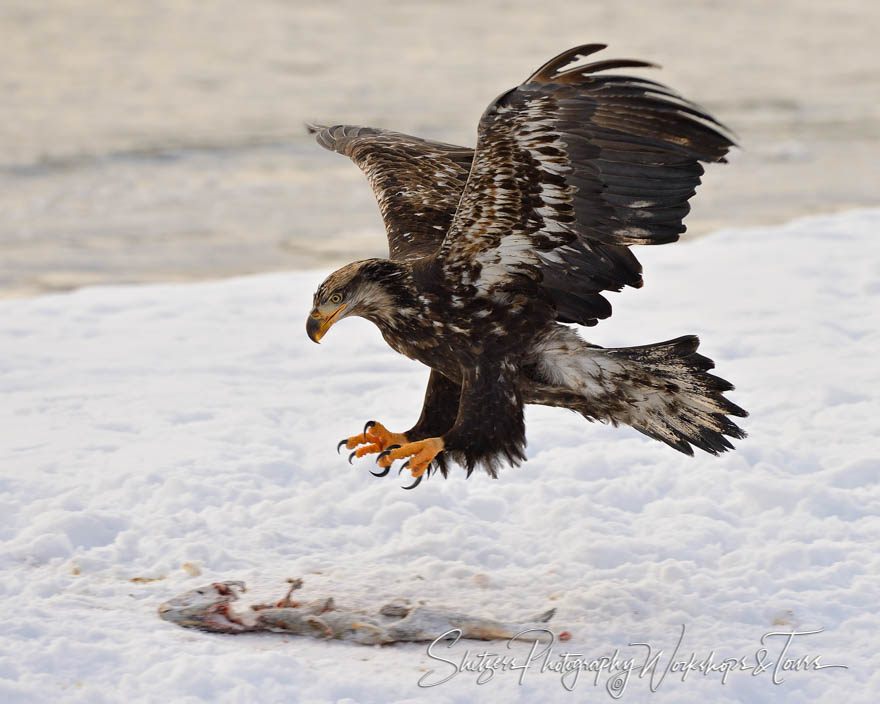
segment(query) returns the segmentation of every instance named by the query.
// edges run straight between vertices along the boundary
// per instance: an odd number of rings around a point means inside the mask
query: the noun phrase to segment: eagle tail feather
[[[746,411],[722,395],[733,388],[733,384],[707,371],[714,367],[714,361],[696,352],[700,341],[695,334],[645,346],[604,350],[611,359],[618,360],[624,365],[626,376],[620,384],[635,401],[621,419],[645,435],[662,442],[685,454],[693,455],[692,446],[714,455],[734,448],[728,438],[743,439],[747,434],[728,417],[747,417]]]
[[[729,382],[708,372],[715,366],[712,360],[698,353],[699,340],[694,334],[639,347],[605,348],[592,346],[582,340],[572,330],[557,330],[544,350],[540,367],[544,380],[577,392],[578,399],[569,406],[591,420],[596,419],[617,425],[622,423],[685,454],[693,455],[693,446],[714,455],[734,448],[728,438],[741,439],[747,434],[729,417],[747,417],[746,411],[725,397],[723,393],[734,388]]]

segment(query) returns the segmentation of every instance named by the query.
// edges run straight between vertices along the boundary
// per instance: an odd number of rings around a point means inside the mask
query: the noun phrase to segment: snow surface
[[[556,606],[552,628],[574,635],[553,651],[645,659],[637,640],[663,650],[661,670],[686,625],[680,656],[754,657],[764,633],[794,628],[825,632],[796,638],[788,656],[820,655],[823,663],[849,667],[785,673],[783,684],[773,684],[770,672],[679,676],[671,673],[654,694],[636,671],[623,692],[624,702],[870,702],[880,689],[880,371],[877,359],[880,298],[880,211],[859,211],[766,229],[726,231],[693,243],[638,251],[646,270],[646,288],[614,296],[615,316],[586,334],[599,345],[635,345],[697,332],[720,375],[738,384],[731,397],[753,414],[744,423],[751,436],[726,456],[687,458],[630,430],[593,425],[561,409],[528,408],[529,462],[494,481],[485,476],[433,478],[410,493],[399,489],[404,477],[372,478],[369,460],[349,467],[333,448],[371,417],[402,431],[418,414],[427,371],[390,351],[368,322],[339,323],[318,347],[305,336],[304,323],[320,273],[276,274],[200,284],[102,288],[0,303],[0,606],[0,701],[337,702],[612,701],[601,678],[582,672],[572,696],[552,671],[500,672],[483,685],[468,671],[433,689],[418,688],[418,679],[433,669],[433,682],[452,671],[418,644],[377,648],[268,635],[220,636],[181,629],[156,618],[161,601],[216,579],[245,579],[254,599],[282,596],[284,577],[304,577],[303,595],[373,608],[401,597],[513,621]],[[438,652],[452,660],[486,651],[527,659],[530,645],[469,642]],[[199,566],[199,577],[182,568],[184,562]],[[769,661],[781,649],[769,641]]]

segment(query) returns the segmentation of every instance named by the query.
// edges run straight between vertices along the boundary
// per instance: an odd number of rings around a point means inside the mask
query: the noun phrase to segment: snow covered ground
[[[551,666],[566,652],[580,653],[584,663],[611,654],[644,662],[647,643],[661,654],[654,688],[634,670],[621,695],[629,702],[870,702],[880,689],[880,332],[880,211],[858,211],[771,228],[721,232],[693,243],[638,250],[646,270],[646,288],[614,296],[615,317],[587,333],[599,345],[641,344],[697,332],[720,374],[738,385],[731,397],[750,411],[749,437],[727,456],[687,458],[628,429],[592,425],[566,411],[538,408],[528,410],[529,462],[494,481],[485,476],[433,478],[411,492],[401,491],[402,477],[372,478],[367,460],[351,468],[334,451],[336,441],[376,417],[393,429],[406,429],[419,411],[426,371],[389,350],[367,322],[345,321],[316,346],[307,339],[303,325],[320,272],[266,275],[202,284],[102,288],[0,303],[0,701],[334,702],[609,701],[607,673],[581,672],[571,695]],[[333,595],[337,601],[375,607],[398,596],[512,620],[556,606],[552,628],[574,636],[523,671],[499,671],[485,684],[413,644],[378,648],[269,635],[219,636],[185,630],[157,619],[156,608],[164,599],[217,579],[245,579],[255,599],[281,596],[284,577],[304,577],[303,598]],[[752,668],[764,633],[825,630],[795,638],[786,657],[817,656],[835,668],[772,674],[782,639],[767,638],[766,671],[680,675],[658,681],[685,624],[686,632],[675,660],[741,658]],[[439,655],[457,662],[486,651],[528,660],[528,644],[462,642]]]

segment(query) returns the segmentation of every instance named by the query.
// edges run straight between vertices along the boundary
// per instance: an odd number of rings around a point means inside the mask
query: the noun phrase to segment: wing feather
[[[609,69],[653,66],[638,60],[602,60],[579,66],[570,65],[606,47],[600,43],[571,48],[543,65],[524,83],[498,97],[480,119],[476,155],[457,211],[435,260],[452,286],[465,287],[477,295],[488,295],[509,285],[518,276],[528,276],[539,282],[555,302],[559,320],[591,324],[611,314],[610,306],[600,292],[641,285],[641,266],[629,250],[631,244],[660,244],[677,240],[685,228],[682,222],[704,170],[700,162],[720,162],[733,144],[727,130],[704,109],[657,82],[629,76],[601,73]]]
[[[351,158],[365,174],[377,199],[386,229],[391,259],[407,259],[431,254],[438,248],[452,220],[467,178],[473,156],[473,149],[423,139],[400,133],[374,128],[349,125],[324,126],[306,125],[321,146]]]

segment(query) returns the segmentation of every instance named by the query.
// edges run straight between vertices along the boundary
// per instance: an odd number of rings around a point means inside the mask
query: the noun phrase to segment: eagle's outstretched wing
[[[708,114],[661,84],[641,78],[601,73],[607,69],[652,66],[636,60],[605,60],[568,68],[570,64],[605,47],[595,43],[570,49],[547,63],[521,85],[501,95],[487,109],[480,121],[475,159],[458,210],[436,258],[448,283],[471,295],[489,295],[514,283],[523,274],[539,282],[555,303],[559,320],[590,325],[610,315],[610,305],[598,292],[641,285],[641,267],[627,247],[632,244],[659,244],[677,240],[685,228],[682,223],[703,170],[699,162],[722,161],[732,143],[724,127]]]
[[[375,128],[346,125],[330,126],[306,125],[323,147],[350,157],[366,175],[379,204],[388,237],[391,259],[405,259],[432,254],[439,247],[451,223],[467,179],[474,153],[472,149]]]

